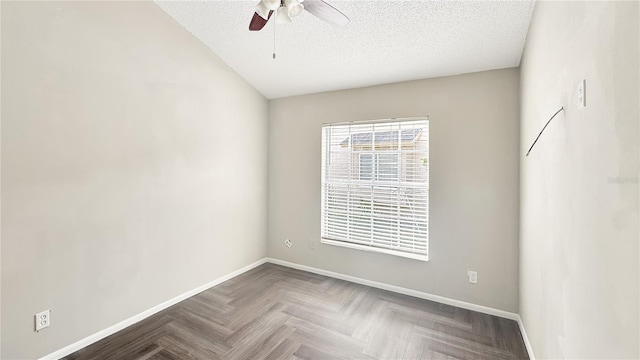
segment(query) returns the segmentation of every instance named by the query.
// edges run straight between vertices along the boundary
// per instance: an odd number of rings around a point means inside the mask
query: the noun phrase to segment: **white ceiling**
[[[351,18],[351,23],[342,29],[326,23],[306,12],[288,25],[276,25],[276,60],[272,59],[275,21],[271,20],[261,32],[249,32],[248,27],[257,0],[247,1],[155,1],[159,6],[216,53],[220,58],[269,99],[295,95],[319,92],[519,66],[533,7],[533,1],[326,1]]]

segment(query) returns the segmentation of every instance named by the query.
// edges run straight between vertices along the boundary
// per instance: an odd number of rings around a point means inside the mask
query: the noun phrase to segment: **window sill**
[[[330,239],[322,238],[320,243],[331,245],[360,250],[371,252],[374,252],[392,255],[407,258],[426,262],[429,260],[427,254],[415,254],[397,251],[390,249],[379,248],[356,244],[340,241]]]

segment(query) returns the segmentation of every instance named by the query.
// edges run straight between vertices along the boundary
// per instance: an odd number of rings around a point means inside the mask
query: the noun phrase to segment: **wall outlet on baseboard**
[[[469,283],[476,284],[477,284],[477,272],[475,271],[468,270],[467,272]]]
[[[289,248],[291,248],[292,244],[292,243],[289,239],[285,239],[284,244]]]
[[[50,316],[50,310],[45,310],[45,311],[35,314],[34,318],[35,322],[35,331],[38,332],[43,329],[50,326],[51,321]]]

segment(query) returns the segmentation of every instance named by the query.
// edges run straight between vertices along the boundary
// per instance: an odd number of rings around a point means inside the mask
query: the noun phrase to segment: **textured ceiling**
[[[275,42],[276,60],[272,59],[275,21],[271,20],[261,32],[249,32],[248,27],[257,0],[251,1],[155,1],[161,8],[215,52],[218,56],[266,97],[273,98],[411,80],[519,66],[533,6],[533,1],[326,1],[351,18],[351,23],[342,29],[326,23],[306,12],[286,25],[277,25]]]

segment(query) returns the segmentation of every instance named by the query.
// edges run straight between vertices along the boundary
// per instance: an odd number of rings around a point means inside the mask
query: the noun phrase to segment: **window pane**
[[[381,181],[394,181],[398,180],[398,169],[399,165],[398,160],[398,154],[376,154],[377,162],[376,172],[377,174],[377,179]]]
[[[360,154],[359,158],[360,164],[359,162],[360,180],[371,180],[373,177],[373,154]]]

